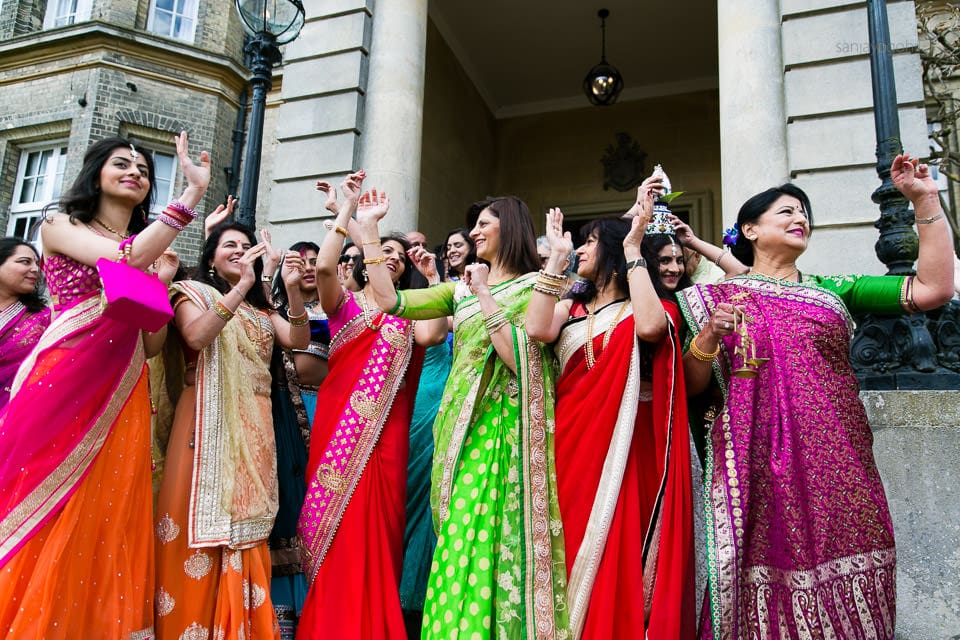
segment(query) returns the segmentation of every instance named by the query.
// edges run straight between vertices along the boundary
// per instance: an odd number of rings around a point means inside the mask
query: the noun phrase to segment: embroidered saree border
[[[121,376],[110,400],[95,418],[91,427],[75,447],[57,466],[55,470],[42,481],[12,509],[0,523],[0,567],[4,564],[15,551],[26,542],[41,525],[59,509],[85,475],[101,450],[113,425],[141,374],[144,362],[143,342],[138,339],[130,356],[128,365]],[[43,335],[35,348],[21,367],[13,387],[15,393],[33,369],[40,353],[59,344],[101,317],[100,297],[94,296],[81,302],[58,316]]]
[[[16,300],[0,313],[0,335],[6,332],[14,324],[18,317],[26,308],[24,304],[19,300]]]
[[[313,582],[337,531],[341,519],[377,442],[411,358],[414,336],[413,323],[383,314],[382,323],[362,373],[341,416],[338,427],[326,447],[314,477],[308,479],[307,493],[298,526],[298,534],[302,541],[303,567],[309,584]],[[368,328],[362,314],[349,321],[333,340],[330,353],[338,351]]]
[[[557,632],[554,615],[553,560],[550,521],[550,501],[548,479],[548,463],[543,358],[540,346],[536,341],[528,339],[523,328],[512,327],[513,339],[520,395],[521,437],[521,486],[525,521],[522,536],[526,563],[524,591],[527,602],[523,609],[527,617],[525,621],[526,638],[542,640],[555,638]]]
[[[225,427],[223,405],[228,399],[224,398],[224,360],[239,357],[224,348],[225,331],[245,331],[239,324],[233,325],[228,324],[199,355],[197,367],[197,402],[193,472],[188,518],[189,548],[228,546],[236,549],[249,547],[267,538],[272,530],[275,513],[235,521],[229,502],[233,496],[226,496],[228,482],[223,469],[231,436]],[[202,283],[183,281],[174,284],[174,288],[185,295],[201,309],[211,309],[222,296],[216,289]],[[256,314],[256,321],[264,328],[261,314]],[[272,334],[272,323],[267,330]]]
[[[604,462],[598,487],[585,530],[584,536],[573,565],[567,585],[567,602],[571,635],[575,640],[581,637],[595,580],[604,551],[612,519],[617,505],[634,431],[639,402],[640,373],[639,356],[639,343],[636,334],[632,332],[632,345],[628,372],[615,426]],[[561,352],[566,350],[567,358],[594,336],[587,336],[585,323],[578,323],[570,326],[562,342]],[[599,320],[604,315],[614,316],[616,312],[608,307],[596,315]],[[632,309],[620,322],[634,323]],[[611,319],[605,324],[599,323],[605,330]],[[561,361],[561,371],[566,363]],[[609,308],[611,313],[604,314]]]

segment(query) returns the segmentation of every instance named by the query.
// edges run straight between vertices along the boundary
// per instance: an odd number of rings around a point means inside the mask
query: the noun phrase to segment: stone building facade
[[[3,0],[0,10],[0,200],[0,224],[8,234],[27,235],[38,218],[42,206],[53,200],[59,189],[68,186],[79,169],[85,149],[96,140],[119,134],[156,153],[159,210],[183,188],[176,160],[173,136],[183,129],[190,134],[190,154],[197,159],[201,148],[212,152],[212,183],[200,210],[211,209],[226,196],[232,132],[247,74],[242,61],[242,31],[236,13],[212,2],[195,3],[196,12],[183,14],[162,9],[172,4],[148,0]],[[198,223],[183,232],[174,247],[187,257],[198,254],[203,230]]]

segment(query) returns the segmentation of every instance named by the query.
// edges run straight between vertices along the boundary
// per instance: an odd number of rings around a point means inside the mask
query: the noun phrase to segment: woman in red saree
[[[328,318],[331,336],[328,374],[319,390],[307,469],[307,491],[298,526],[304,570],[309,586],[296,637],[300,640],[319,638],[391,640],[407,636],[399,597],[405,515],[405,494],[410,422],[424,350],[413,345],[429,346],[446,340],[446,320],[415,323],[381,313],[375,306],[363,263],[354,267],[353,278],[362,289],[355,293],[342,287],[336,271],[344,237],[357,203],[363,172],[349,176],[342,187],[346,200],[337,214],[335,231],[327,232],[317,258],[317,284],[320,302]],[[385,263],[395,284],[408,287],[413,266],[406,256],[409,245],[399,236],[379,239]]]
[[[9,237],[0,239],[0,410],[7,404],[14,377],[20,365],[33,349],[51,320],[51,311],[40,293],[40,278],[39,255],[34,247],[18,238]]]
[[[527,332],[538,341],[555,342],[561,370],[557,384],[555,446],[559,505],[563,523],[568,575],[567,600],[572,638],[692,638],[695,633],[692,508],[689,450],[680,345],[678,341],[679,311],[673,302],[659,299],[640,251],[652,202],[651,190],[644,188],[641,214],[632,220],[615,219],[595,221],[585,229],[586,241],[577,251],[579,275],[587,280],[572,291],[572,299],[557,300],[564,279],[561,274],[572,247],[569,233],[563,234],[561,210],[552,208],[547,219],[547,235],[552,254],[539,278],[527,312]]]
[[[44,246],[44,270],[57,317],[16,375],[9,404],[0,415],[0,634],[10,639],[88,637],[128,640],[153,637],[153,572],[150,406],[143,340],[138,328],[103,316],[100,281],[94,266],[99,258],[115,259],[121,241],[131,242],[129,265],[143,270],[160,257],[191,215],[209,183],[209,159],[204,151],[198,167],[186,156],[187,140],[185,132],[177,138],[177,150],[188,188],[153,224],[145,224],[152,195],[153,160],[123,139],[113,138],[96,143],[87,151],[78,179],[59,203],[61,212],[45,218],[40,230]]]

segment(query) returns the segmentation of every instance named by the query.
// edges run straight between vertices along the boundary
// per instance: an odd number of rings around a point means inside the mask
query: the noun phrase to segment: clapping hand
[[[287,251],[283,257],[281,271],[281,277],[286,287],[297,287],[301,281],[305,271],[305,262],[302,256],[295,251]]]
[[[264,264],[263,271],[268,275],[272,276],[276,273],[277,269],[281,262],[282,256],[281,251],[273,247],[271,234],[268,229],[264,228],[260,230],[261,244],[265,246],[264,257]]]
[[[187,190],[194,190],[196,197],[196,202],[190,203],[183,203],[190,207],[196,206],[210,182],[210,158],[207,151],[202,151],[200,155],[200,165],[195,164],[187,153],[188,145],[188,134],[183,130],[175,139],[176,143],[176,149],[182,172],[187,182]]]
[[[354,173],[348,175],[345,179],[340,188],[346,200],[353,202],[357,202],[362,190],[362,184],[366,176],[365,171],[361,169]]]

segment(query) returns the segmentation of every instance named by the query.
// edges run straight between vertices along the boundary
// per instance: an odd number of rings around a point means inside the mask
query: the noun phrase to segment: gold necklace
[[[596,302],[592,312],[587,308],[588,313],[587,326],[587,339],[585,345],[585,352],[587,369],[591,370],[595,364],[595,357],[593,345],[593,332],[596,308]],[[606,350],[613,331],[618,324],[623,314],[630,302],[629,298],[622,302],[618,312],[604,333],[604,338],[602,342],[602,353]]]
[[[96,217],[92,219],[95,223],[99,225],[107,231],[116,235],[123,240],[129,238],[130,235],[129,232],[121,232],[114,229]]]

